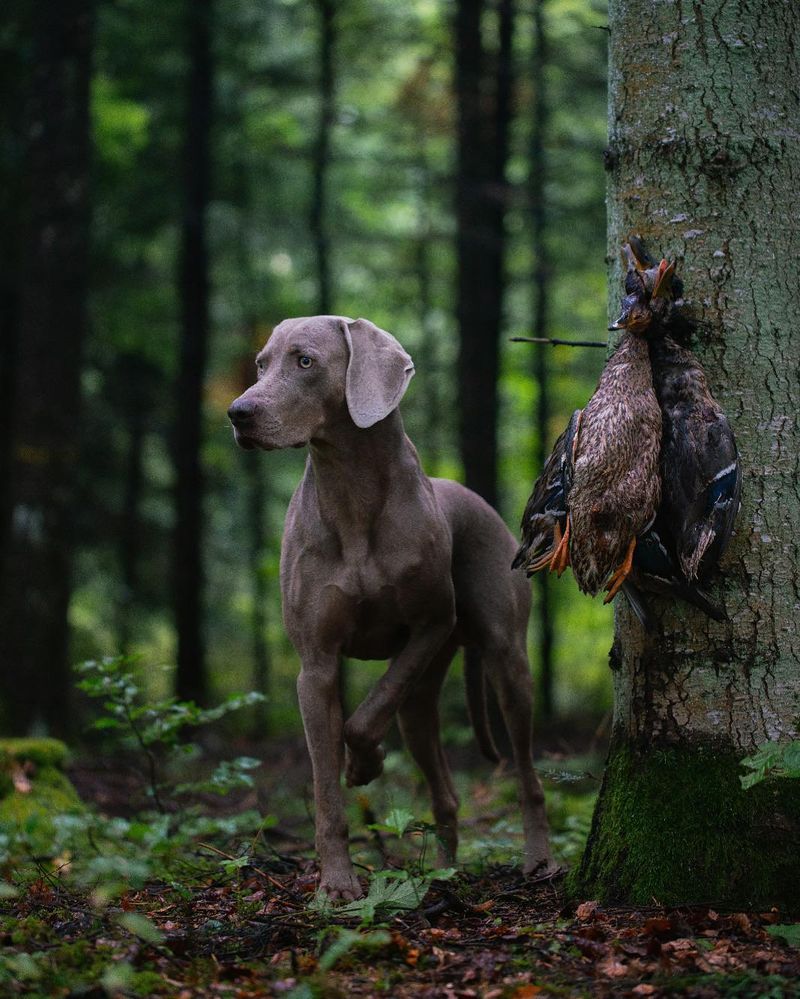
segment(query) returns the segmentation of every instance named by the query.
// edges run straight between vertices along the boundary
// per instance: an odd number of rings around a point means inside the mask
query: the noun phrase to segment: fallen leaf
[[[742,933],[749,934],[752,930],[752,926],[749,918],[745,913],[739,912],[731,915],[731,921]]]
[[[670,919],[666,917],[651,917],[645,920],[643,928],[644,932],[651,935],[662,935],[672,931],[672,923]]]
[[[534,984],[525,984],[517,988],[513,994],[513,999],[532,999],[542,991],[542,987]]]
[[[650,996],[656,992],[656,988],[652,985],[645,983],[641,983],[631,990],[634,995],[639,996]]]
[[[593,900],[582,903],[577,907],[576,914],[577,919],[581,921],[586,921],[592,918],[599,907],[599,902]]]
[[[598,973],[605,977],[614,978],[620,978],[626,976],[628,972],[627,966],[613,956],[597,964],[597,969]]]

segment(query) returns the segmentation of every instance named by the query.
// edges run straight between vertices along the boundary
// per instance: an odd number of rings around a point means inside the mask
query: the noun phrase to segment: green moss
[[[39,766],[63,767],[68,755],[68,750],[65,744],[59,740],[51,738],[10,738],[0,740],[0,761],[6,761],[31,762]]]
[[[582,864],[570,875],[569,888],[573,897],[638,905],[653,904],[709,903],[724,907],[762,908],[777,905],[788,912],[800,911],[800,781],[788,780],[765,782],[747,791],[741,790],[739,757],[732,750],[708,745],[643,751],[624,744],[613,744]]]
[[[53,842],[53,816],[65,814],[83,814],[86,809],[68,778],[60,769],[66,758],[67,751],[63,743],[53,739],[0,740],[0,829],[14,840],[21,835],[29,848],[47,855]],[[28,789],[16,789],[12,775],[16,765],[25,762],[33,765],[23,770],[29,785]]]

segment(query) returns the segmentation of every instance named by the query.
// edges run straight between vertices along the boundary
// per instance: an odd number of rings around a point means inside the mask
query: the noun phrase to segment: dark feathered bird
[[[673,548],[686,579],[706,581],[727,547],[740,504],[741,472],[734,435],[725,414],[710,392],[705,372],[693,353],[667,336],[649,343],[656,393],[663,414],[662,467],[663,484],[661,517],[668,530]]]
[[[659,517],[661,540],[681,568],[687,582],[706,581],[718,563],[729,542],[741,497],[741,474],[734,434],[724,413],[711,394],[704,369],[692,351],[680,343],[693,329],[679,308],[682,286],[674,276],[674,266],[663,261],[657,267],[638,237],[632,237],[623,252],[627,263],[626,291],[652,313],[653,320],[647,334],[655,390],[662,413],[661,467],[663,486]]]
[[[529,576],[547,567],[561,575],[564,567],[554,556],[565,533],[573,468],[573,446],[581,411],[575,410],[568,426],[555,443],[542,474],[535,484],[522,518],[521,533],[522,542],[513,563],[513,568],[523,568]],[[660,536],[661,527],[657,519],[655,524],[640,537],[635,548],[631,573],[622,585],[622,591],[645,629],[653,631],[653,624],[642,590],[668,595],[695,605],[715,619],[724,619],[724,614],[699,587],[686,581]]]
[[[617,348],[607,362],[594,393],[584,410],[576,412],[552,453],[526,507],[522,527],[523,542],[513,565],[525,567],[529,574],[546,567],[560,574],[570,564],[580,589],[595,596],[605,584],[608,591],[607,602],[614,597],[631,571],[636,539],[652,522],[660,498],[659,457],[662,418],[653,389],[647,342],[640,335],[653,319],[636,296],[631,296],[614,328],[625,330]]]
[[[569,545],[569,562],[580,590],[595,595],[605,585],[608,603],[615,596],[631,570],[636,540],[652,524],[660,499],[659,457],[661,434],[661,415],[653,387],[647,342],[642,335],[649,322],[637,299],[624,302],[623,314],[611,328],[625,330],[617,348],[607,362],[596,389],[582,414],[574,446],[574,469],[570,491],[564,544]]]
[[[567,504],[572,476],[572,460],[575,438],[582,411],[577,409],[573,414],[567,427],[557,440],[540,476],[536,481],[524,511],[521,524],[521,545],[512,564],[512,568],[524,568],[529,576],[546,567],[561,574],[563,568],[554,560],[557,550],[560,556],[565,557],[566,553],[561,543],[566,530],[568,509]]]
[[[727,546],[739,503],[741,477],[732,430],[709,391],[702,367],[692,353],[669,335],[684,336],[690,327],[680,310],[681,287],[673,264],[653,262],[636,236],[622,250],[627,268],[622,316],[613,327],[627,330],[616,353],[611,357],[586,412],[576,411],[554,448],[526,506],[522,522],[522,543],[513,565],[525,568],[529,575],[546,567],[559,574],[577,558],[584,583],[580,588],[597,593],[599,573],[609,564],[609,549],[620,552],[620,538],[629,536],[623,559],[607,584],[609,601],[621,587],[645,628],[651,624],[641,589],[672,596],[695,605],[716,620],[726,616],[697,583],[709,576]],[[575,541],[573,476],[579,467],[578,518],[588,524],[592,547],[582,551]],[[658,454],[652,404],[654,392],[661,413],[660,472],[653,473],[653,456]],[[665,481],[660,506],[652,506],[662,474]],[[632,442],[630,417],[638,413],[644,417],[632,430],[640,438]],[[606,463],[611,496],[597,473]],[[599,428],[604,426],[614,434],[604,449]],[[637,524],[634,520],[636,498],[643,498]],[[647,340],[648,365],[644,365],[643,338]],[[622,472],[626,462],[632,462],[627,478]],[[652,514],[643,524],[642,511]]]

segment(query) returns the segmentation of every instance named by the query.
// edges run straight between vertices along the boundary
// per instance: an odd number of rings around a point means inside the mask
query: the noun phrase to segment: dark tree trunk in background
[[[5,22],[0,42],[0,217],[3,221],[4,238],[0,239],[0,561],[10,519],[9,512],[11,475],[10,462],[13,451],[13,417],[19,287],[20,283],[21,213],[25,140],[23,115],[25,86],[30,69],[28,57],[24,55],[22,41],[24,29],[21,0],[9,0],[4,16]]]
[[[546,175],[545,147],[548,123],[548,110],[545,86],[545,69],[547,53],[544,11],[545,0],[535,0],[533,15],[533,61],[532,66],[533,108],[530,156],[530,175],[529,190],[531,205],[534,304],[533,313],[533,337],[544,338],[549,337],[549,288],[551,272],[547,246],[545,189]],[[549,573],[541,572],[536,575],[537,601],[537,626],[535,630],[540,668],[539,685],[542,715],[549,720],[553,714],[553,605]],[[535,446],[533,456],[534,474],[539,476],[549,452],[548,430],[550,417],[547,352],[549,345],[542,344],[533,346],[534,373],[537,389]]]
[[[89,217],[88,183],[90,158],[89,93],[93,15],[93,0],[63,0],[59,3],[36,5],[24,30],[30,53],[30,72],[23,118],[27,145],[24,169],[22,239],[13,372],[5,371],[3,387],[10,401],[3,413],[12,444],[8,453],[5,538],[0,576],[0,693],[4,732],[22,733],[41,722],[51,731],[63,733],[68,727],[69,678],[67,640],[72,546],[71,515],[77,452],[82,348],[85,336]]]
[[[206,702],[208,691],[203,630],[204,610],[203,518],[204,478],[202,470],[203,398],[209,335],[209,271],[206,228],[206,216],[210,184],[210,140],[213,80],[211,38],[212,0],[187,0],[188,80],[184,150],[184,202],[179,267],[179,290],[181,309],[181,326],[176,405],[175,464],[176,468],[175,587],[175,620],[177,632],[177,692],[180,698]]]
[[[694,347],[736,432],[743,473],[742,506],[732,544],[713,586],[713,596],[725,606],[730,620],[717,623],[685,605],[653,601],[659,629],[645,635],[624,602],[616,601],[616,637],[613,655],[615,709],[609,758],[588,844],[574,887],[582,896],[635,904],[694,902],[762,910],[776,904],[796,911],[800,903],[800,781],[771,780],[745,792],[741,789],[739,760],[762,742],[798,739],[800,724],[800,632],[797,627],[800,411],[797,356],[800,238],[795,209],[800,178],[800,94],[797,83],[797,40],[800,35],[800,7],[794,3],[711,0],[701,5],[655,4],[641,0],[611,0],[610,9],[609,259],[619,261],[619,246],[630,231],[640,231],[655,254],[677,259],[688,303],[702,323]],[[619,301],[621,274],[617,262],[610,283],[612,305]]]
[[[507,204],[506,167],[511,114],[513,13],[513,0],[500,0],[497,52],[487,49],[481,33],[484,0],[457,0],[455,20],[458,163],[456,187],[457,244],[457,317],[460,334],[458,372],[459,386],[460,446],[466,484],[497,507],[497,448],[499,344],[503,313],[505,230],[504,218]]]
[[[426,471],[435,476],[442,456],[442,405],[440,393],[440,380],[441,376],[437,334],[432,322],[432,285],[433,269],[430,218],[430,201],[431,173],[424,141],[424,137],[420,137],[417,157],[418,191],[418,229],[414,252],[414,264],[417,281],[419,320],[422,334],[417,365],[422,380],[424,423],[423,453],[426,459]]]
[[[127,654],[131,646],[133,617],[140,585],[139,564],[141,541],[141,525],[140,508],[145,484],[144,463],[144,446],[149,414],[152,410],[158,378],[158,373],[147,360],[135,353],[124,352],[120,355],[114,369],[117,401],[128,437],[125,465],[121,526],[118,552],[122,590],[118,611],[117,637],[120,653]]]
[[[310,215],[310,226],[314,244],[318,290],[318,314],[330,314],[332,306],[332,295],[330,253],[330,241],[328,231],[328,175],[331,158],[331,136],[335,114],[335,80],[334,57],[335,35],[335,0],[315,0],[319,18],[319,117],[317,134],[313,152],[313,185]]]

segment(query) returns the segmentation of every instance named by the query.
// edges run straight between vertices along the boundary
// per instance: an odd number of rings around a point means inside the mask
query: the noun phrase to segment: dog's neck
[[[348,416],[326,426],[324,437],[313,438],[309,445],[309,464],[305,476],[312,479],[323,521],[342,537],[369,532],[376,518],[385,507],[387,498],[396,489],[408,495],[414,481],[424,478],[416,450],[406,435],[399,410],[395,409],[383,420],[368,429],[359,429]]]

